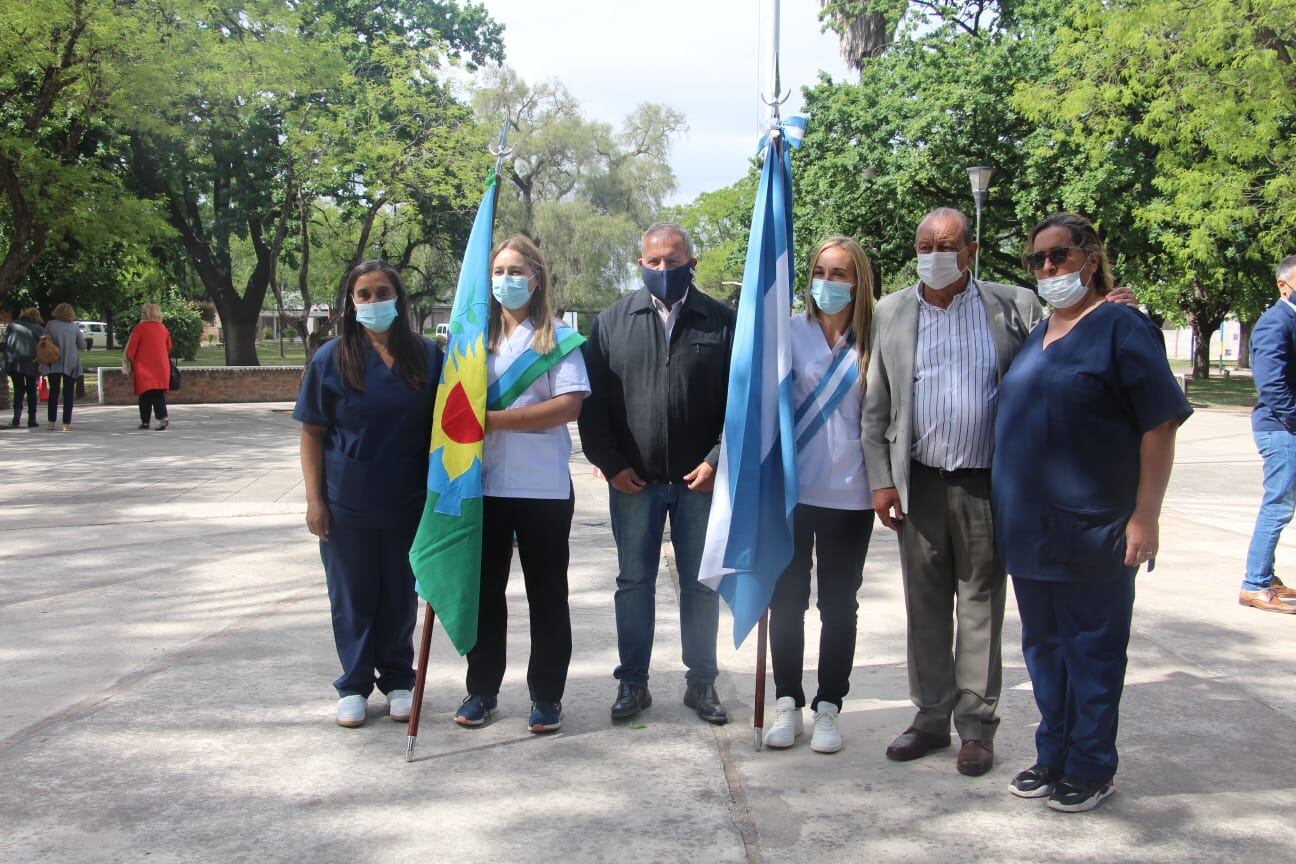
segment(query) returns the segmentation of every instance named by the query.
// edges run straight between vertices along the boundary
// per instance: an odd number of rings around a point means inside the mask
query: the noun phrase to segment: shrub
[[[163,323],[171,334],[173,345],[172,356],[193,360],[201,343],[203,321],[200,311],[193,302],[179,297],[170,296],[161,301]],[[128,342],[130,334],[140,319],[140,307],[136,306],[119,311],[114,320],[117,333],[123,346]]]

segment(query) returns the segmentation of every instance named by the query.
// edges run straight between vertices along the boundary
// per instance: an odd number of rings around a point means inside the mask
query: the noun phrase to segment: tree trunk
[[[227,319],[223,313],[221,318],[225,339],[224,343],[226,364],[232,366],[260,366],[256,348],[256,340],[259,317],[259,309],[258,314],[249,319],[245,316]]]
[[[1194,275],[1192,282],[1192,287],[1184,305],[1191,325],[1194,339],[1192,369],[1192,377],[1199,380],[1209,378],[1210,370],[1210,338],[1220,327],[1231,308],[1233,300],[1231,296],[1211,291]]]
[[[1253,320],[1248,320],[1240,322],[1240,329],[1239,346],[1237,360],[1237,367],[1240,369],[1250,369],[1250,339],[1252,330],[1256,322]]]

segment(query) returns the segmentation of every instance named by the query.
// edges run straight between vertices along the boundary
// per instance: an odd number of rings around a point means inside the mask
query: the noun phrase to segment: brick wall
[[[168,392],[167,399],[169,404],[290,401],[296,400],[304,366],[256,367],[182,367],[182,388]],[[98,370],[99,404],[136,404],[137,398],[133,392],[129,377],[122,374],[119,368],[102,368]]]

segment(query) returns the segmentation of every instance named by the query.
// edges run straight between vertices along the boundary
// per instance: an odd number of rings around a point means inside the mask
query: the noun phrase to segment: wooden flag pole
[[[412,707],[408,724],[405,751],[407,762],[412,761],[414,748],[418,733],[422,705],[425,688],[431,638],[435,617],[434,611],[430,603],[425,603],[425,612],[420,644]]]
[[[756,670],[755,694],[753,714],[754,720],[754,736],[755,750],[760,751],[763,747],[763,735],[766,680],[766,653],[768,638],[768,624],[769,612],[767,608],[759,619]]]

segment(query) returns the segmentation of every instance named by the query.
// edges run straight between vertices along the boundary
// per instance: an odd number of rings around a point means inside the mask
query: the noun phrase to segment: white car
[[[105,322],[91,321],[77,321],[75,322],[85,339],[87,349],[92,349],[96,342],[106,346],[108,333],[108,326]]]

